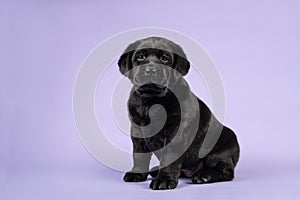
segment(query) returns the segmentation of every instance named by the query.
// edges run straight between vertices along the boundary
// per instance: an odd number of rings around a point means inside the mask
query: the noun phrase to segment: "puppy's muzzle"
[[[152,65],[148,66],[147,65],[144,69],[144,74],[147,76],[157,76],[158,72],[159,69],[156,67]]]
[[[167,90],[168,80],[166,69],[168,68],[164,68],[160,65],[156,64],[146,64],[139,66],[139,67],[134,77],[134,83],[136,87],[138,92],[145,95],[148,94],[157,95],[161,94],[165,94],[166,90]]]
[[[167,80],[166,73],[164,73],[165,69],[161,68],[161,66],[160,65],[152,64],[147,64],[145,65],[141,65],[137,70],[134,75],[134,81],[135,85],[140,86],[144,85],[145,84],[153,83],[162,85],[166,86],[167,82]]]

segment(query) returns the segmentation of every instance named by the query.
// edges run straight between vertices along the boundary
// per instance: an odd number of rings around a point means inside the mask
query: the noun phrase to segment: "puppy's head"
[[[163,96],[167,91],[169,86],[176,83],[178,79],[188,73],[190,66],[185,54],[180,46],[171,41],[164,38],[156,37],[150,37],[135,42],[129,45],[120,58],[118,62],[120,72],[129,78],[134,85],[137,93],[144,96]]]

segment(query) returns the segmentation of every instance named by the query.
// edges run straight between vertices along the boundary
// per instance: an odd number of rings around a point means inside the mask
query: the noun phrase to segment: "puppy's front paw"
[[[176,187],[178,183],[178,181],[177,180],[165,179],[160,179],[159,178],[152,180],[152,182],[150,184],[150,188],[154,190],[159,190],[172,189],[176,188]]]
[[[148,173],[138,173],[128,172],[124,175],[123,180],[126,182],[141,182],[146,180],[148,175]]]

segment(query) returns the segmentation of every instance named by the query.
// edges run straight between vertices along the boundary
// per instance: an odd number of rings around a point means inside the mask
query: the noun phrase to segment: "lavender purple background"
[[[161,1],[157,0],[145,1],[30,1],[0,1],[0,50],[1,60],[0,83],[0,199],[6,199],[108,199],[162,198],[233,199],[300,199],[299,187],[300,183],[299,126],[300,97],[299,93],[300,11],[300,1],[279,1],[275,0],[253,1]],[[182,180],[177,190],[152,192],[148,187],[149,182],[130,184],[121,182],[123,174],[102,166],[88,154],[80,142],[74,126],[72,112],[72,91],[75,78],[80,65],[93,47],[110,36],[124,30],[149,26],[154,26],[177,30],[192,38],[204,47],[216,64],[222,76],[227,97],[225,123],[237,132],[241,147],[241,158],[236,172],[237,176],[233,182],[208,185],[190,185],[188,180]]]

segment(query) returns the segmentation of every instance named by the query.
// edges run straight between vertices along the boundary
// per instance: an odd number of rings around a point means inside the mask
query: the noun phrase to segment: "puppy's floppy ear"
[[[118,62],[119,68],[120,71],[123,75],[128,76],[128,72],[132,69],[132,63],[131,58],[133,54],[133,51],[126,52],[126,50],[121,56]]]
[[[187,74],[190,68],[190,64],[186,57],[183,57],[179,55],[175,54],[174,53],[175,58],[173,66],[174,66],[174,70],[175,69],[184,76],[185,75]]]
[[[129,45],[123,53],[120,58],[118,62],[120,72],[124,75],[130,78],[130,74],[128,72],[133,68],[132,59],[133,54],[135,51],[137,47],[140,43],[141,42],[137,41]]]

